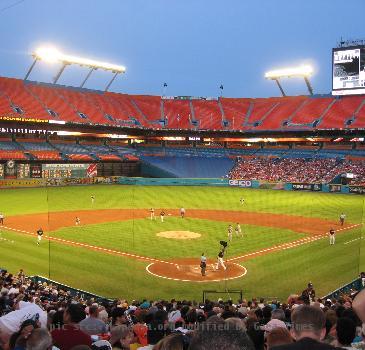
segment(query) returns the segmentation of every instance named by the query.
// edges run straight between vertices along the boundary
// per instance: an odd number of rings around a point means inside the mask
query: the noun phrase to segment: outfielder
[[[335,231],[332,227],[329,232],[330,244],[330,245],[334,245],[335,243]]]
[[[43,231],[42,227],[41,229],[40,227],[37,231],[37,245],[39,245],[42,239]]]

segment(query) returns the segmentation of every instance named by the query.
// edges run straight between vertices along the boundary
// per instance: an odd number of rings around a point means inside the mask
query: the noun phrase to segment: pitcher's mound
[[[169,238],[178,239],[192,239],[201,237],[201,234],[195,232],[187,231],[164,231],[156,234],[159,237]]]

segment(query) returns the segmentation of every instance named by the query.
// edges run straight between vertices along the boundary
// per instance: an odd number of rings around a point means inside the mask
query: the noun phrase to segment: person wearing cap
[[[313,283],[309,282],[307,288],[304,290],[303,291],[301,295],[303,300],[305,304],[309,304],[315,301],[315,291],[313,287]]]

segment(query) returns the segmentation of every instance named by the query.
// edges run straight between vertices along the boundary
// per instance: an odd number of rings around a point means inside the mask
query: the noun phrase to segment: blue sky
[[[30,54],[36,47],[45,44],[53,44],[65,53],[107,61],[127,66],[127,72],[113,83],[111,90],[124,93],[160,95],[164,81],[168,84],[166,95],[218,96],[220,83],[224,85],[224,96],[239,97],[264,97],[280,95],[276,85],[263,77],[265,71],[283,66],[310,63],[314,65],[316,72],[311,81],[316,93],[328,93],[331,89],[331,50],[342,37],[346,39],[365,38],[365,27],[363,23],[365,0],[258,0],[254,1],[236,0],[26,0],[7,10],[2,9],[17,2],[17,0],[0,0],[0,76],[23,78],[32,61]],[[78,67],[66,68],[59,84],[78,86],[88,72]],[[57,71],[57,65],[38,64],[29,79],[49,82]],[[111,75],[98,70],[85,86],[92,89],[103,89]],[[293,95],[306,93],[305,83],[297,78],[282,82],[288,93]]]

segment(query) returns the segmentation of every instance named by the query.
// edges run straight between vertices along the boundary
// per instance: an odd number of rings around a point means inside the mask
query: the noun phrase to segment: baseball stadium
[[[64,290],[79,301],[88,298],[105,301],[122,300],[124,305],[133,300],[237,300],[265,300],[286,301],[289,295],[300,295],[307,286],[314,286],[317,297],[330,299],[363,287],[365,264],[364,220],[365,162],[365,40],[342,40],[328,50],[328,65],[332,73],[332,86],[327,85],[327,92],[318,93],[312,80],[318,69],[309,64],[291,64],[261,73],[266,85],[278,86],[275,97],[249,97],[250,93],[231,98],[219,85],[217,96],[171,95],[168,83],[162,82],[162,92],[147,93],[113,90],[113,84],[124,76],[129,68],[118,64],[123,61],[123,54],[110,64],[58,48],[57,44],[35,47],[26,54],[28,65],[21,67],[22,76],[1,71],[0,85],[0,270],[4,277],[9,273],[23,277],[23,273],[35,283]],[[102,88],[88,85],[92,76],[102,71],[108,81]],[[64,74],[73,69],[81,70],[78,84],[68,82]],[[291,94],[285,83],[294,80],[302,89],[301,94]],[[36,77],[35,70],[56,74],[51,80]],[[49,303],[44,295],[41,302]]]

